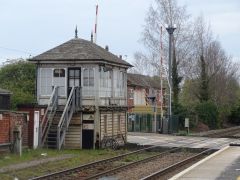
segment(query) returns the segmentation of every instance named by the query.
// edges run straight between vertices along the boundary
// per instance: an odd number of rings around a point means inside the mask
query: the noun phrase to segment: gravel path
[[[39,165],[45,163],[55,161],[67,159],[71,158],[75,155],[69,154],[65,154],[67,155],[63,155],[59,157],[45,158],[45,159],[29,161],[22,163],[10,165],[2,168],[0,168],[0,173],[2,173],[10,171],[23,169]]]

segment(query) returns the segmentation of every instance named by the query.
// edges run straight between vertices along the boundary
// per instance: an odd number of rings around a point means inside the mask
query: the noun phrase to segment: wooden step
[[[70,125],[67,132],[75,131],[73,132],[77,131],[75,132],[81,132],[81,126],[79,125],[80,126],[76,126]]]
[[[81,114],[79,113],[75,113],[77,114],[74,114],[70,122],[71,125],[80,125],[81,123]]]
[[[80,134],[68,134],[67,136],[66,134],[65,140],[79,139],[80,139]]]
[[[64,149],[82,149],[80,147],[80,143],[78,144],[74,143],[70,144],[72,143],[65,143]]]
[[[81,135],[81,128],[80,124],[79,126],[74,125],[70,125],[67,132],[66,131],[65,142],[65,148],[70,149],[80,149]]]

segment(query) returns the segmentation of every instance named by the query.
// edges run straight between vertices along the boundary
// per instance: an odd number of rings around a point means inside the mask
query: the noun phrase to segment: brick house
[[[165,109],[165,99],[161,100],[161,94],[160,79],[156,77],[152,77],[138,74],[134,74],[128,73],[127,87],[128,95],[128,131],[143,132],[155,132],[161,129],[161,104],[163,104],[163,113]],[[163,88],[163,95],[165,92],[165,88]],[[158,121],[155,125],[155,118]]]

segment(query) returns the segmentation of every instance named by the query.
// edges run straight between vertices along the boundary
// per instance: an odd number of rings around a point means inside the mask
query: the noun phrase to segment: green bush
[[[220,122],[218,118],[219,113],[217,107],[213,102],[209,101],[205,101],[197,104],[195,109],[199,120],[205,124],[207,124],[208,125],[210,129],[215,129],[220,127]]]
[[[229,122],[233,124],[240,125],[240,101],[238,104],[233,107],[232,106],[231,112],[229,118]]]
[[[0,68],[0,86],[1,88],[6,89],[12,92],[11,101],[11,108],[14,109],[16,108],[17,104],[22,103],[34,103],[35,101],[35,65],[27,61],[23,60],[17,60],[15,61],[9,62],[9,63]]]
[[[173,102],[172,106],[173,114],[178,120],[179,126],[177,126],[181,129],[184,129],[184,125],[185,119],[187,115],[187,109],[179,103],[178,104],[174,104]]]

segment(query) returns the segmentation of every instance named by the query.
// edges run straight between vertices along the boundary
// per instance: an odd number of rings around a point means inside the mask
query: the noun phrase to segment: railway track
[[[182,147],[168,149],[167,151],[165,148],[163,153],[162,151],[163,149],[158,146],[152,146],[150,147],[149,147],[138,150],[103,160],[90,163],[76,167],[53,173],[47,174],[43,176],[31,178],[33,179],[30,180],[49,179],[95,179],[99,177],[107,176],[112,174],[116,174],[117,172],[124,171],[124,170],[147,162],[152,161],[155,159],[163,157],[174,152],[181,151]],[[140,160],[139,160],[132,162],[133,161],[123,163],[122,159],[129,157],[133,156],[132,157],[140,156]],[[195,141],[191,143],[188,143],[188,145],[192,145],[191,144],[205,141],[206,139],[203,140]],[[144,152],[151,155],[149,155],[144,157],[142,157],[138,154],[144,154]],[[150,153],[146,151],[151,151],[151,153]],[[172,143],[170,140],[169,144]]]
[[[238,138],[240,137],[235,135],[240,133],[240,126],[236,126],[234,127],[228,128],[220,130],[216,130],[212,131],[205,135],[204,135],[205,137],[220,138]]]
[[[162,152],[163,148],[161,148],[157,145],[151,146],[120,155],[110,158],[86,164],[76,167],[57,172],[52,173],[37,177],[32,178],[31,180],[48,179],[95,179],[107,176],[116,175],[120,172],[124,172],[125,170],[139,166],[142,164],[150,162],[159,159],[160,162],[162,157],[168,156],[168,154],[175,153],[183,148],[182,147],[167,149],[169,150],[164,149],[164,152]],[[161,172],[155,172],[151,174],[157,177],[170,172],[178,166],[190,163],[200,158],[210,152],[217,149],[215,148],[205,150],[197,154],[191,155],[191,157],[187,157],[186,160],[182,160],[173,164],[168,167],[161,168]],[[226,136],[226,133],[229,133],[229,130],[224,130],[226,131],[216,132],[211,134],[211,137],[215,137],[220,134]],[[188,146],[192,144],[201,143],[208,139],[201,139],[203,140],[198,140],[190,143],[186,143],[185,146]],[[124,161],[123,158],[134,157],[140,157],[139,159],[132,161]],[[233,128],[235,129],[231,129],[231,133],[239,132],[238,128]],[[171,144],[177,140],[172,141],[167,142]],[[149,177],[145,177],[151,179],[151,175]],[[152,177],[153,179],[157,178]]]
[[[100,165],[100,166],[104,166],[105,164],[113,162],[124,158],[128,156],[135,155],[142,153],[146,151],[151,151],[154,149],[158,149],[161,147],[157,146],[152,146],[144,148],[138,150],[127,153],[110,158],[105,159],[98,161],[93,162],[79,166],[72,168],[57,172],[52,173],[37,177],[32,178],[29,180],[53,179],[64,176],[65,178],[65,176],[73,173],[77,173],[83,170],[85,170],[94,167],[94,168]],[[83,178],[85,177],[83,174]]]
[[[173,176],[172,175],[177,173],[177,172],[181,171],[186,168],[188,167],[199,160],[207,154],[211,153],[217,148],[210,148],[190,157],[178,162],[158,171],[155,172],[145,177],[141,178],[141,180],[149,180],[168,179]],[[228,145],[229,144],[224,144],[226,145],[221,145],[220,148],[221,148]]]
[[[176,170],[180,167],[184,166],[188,164],[192,164],[190,163],[195,162],[197,161],[203,157],[207,155],[205,154],[212,153],[213,151],[213,149],[208,149],[206,150],[205,150],[199,153],[188,158],[176,163],[165,168],[151,174],[141,179],[142,180],[150,180],[162,178],[162,176],[167,175],[165,174],[171,173]]]
[[[161,161],[162,158],[166,156],[175,156],[179,154],[179,153],[183,153],[182,150],[186,148],[177,147],[179,148],[174,148],[167,151],[163,152],[151,157],[145,159],[130,163],[131,164],[124,165],[110,170],[96,174],[92,176],[86,178],[86,180],[97,179],[103,177],[110,176],[114,176],[118,174],[122,174],[124,171],[130,169],[128,168],[133,168],[152,161]],[[129,176],[129,174],[125,175],[128,176]],[[183,152],[185,153],[187,152]],[[193,154],[195,154],[194,152]],[[120,179],[122,179],[121,177]],[[184,151],[186,150],[183,150]]]

